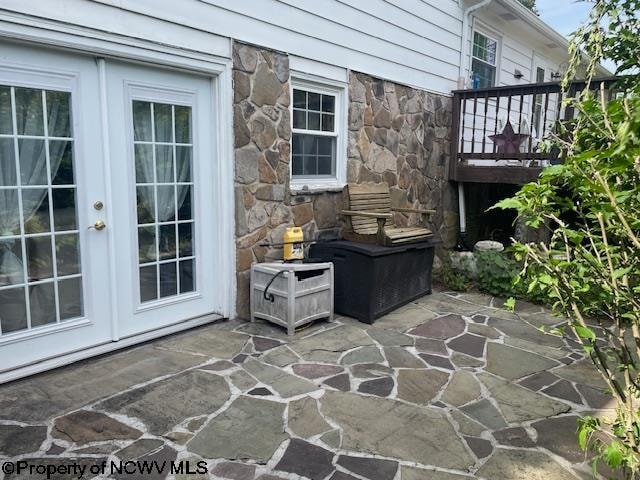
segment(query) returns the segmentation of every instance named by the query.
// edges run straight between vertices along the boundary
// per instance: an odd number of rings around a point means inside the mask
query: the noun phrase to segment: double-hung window
[[[310,188],[321,188],[325,186],[338,186],[343,179],[342,171],[344,167],[344,163],[341,159],[343,155],[342,140],[340,130],[342,123],[342,109],[343,88],[326,87],[302,82],[293,82],[292,123],[292,148],[291,167],[292,185],[294,189],[306,186]]]
[[[472,80],[473,88],[478,88],[491,87],[495,86],[496,80],[498,49],[498,40],[497,40],[475,30],[473,36],[472,59],[471,68],[472,72],[471,76]]]

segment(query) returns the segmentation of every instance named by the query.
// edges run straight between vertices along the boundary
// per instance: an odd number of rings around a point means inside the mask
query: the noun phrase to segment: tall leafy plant
[[[594,5],[588,22],[573,35],[570,48],[571,62],[564,83],[565,92],[588,54],[585,88],[564,104],[576,110],[576,119],[563,125],[549,143],[560,151],[564,164],[545,168],[537,182],[526,185],[513,197],[497,204],[501,208],[515,208],[528,225],[535,228],[545,225],[552,231],[549,244],[516,244],[515,248],[525,265],[521,274],[530,291],[545,295],[555,310],[569,319],[567,327],[579,340],[597,368],[615,400],[615,417],[608,420],[587,417],[581,420],[578,437],[581,447],[594,450],[596,461],[602,460],[631,479],[640,474],[640,81],[635,70],[640,64],[640,0],[597,0]],[[595,79],[597,64],[604,59],[613,60],[618,66],[618,73],[632,74],[618,84],[618,92],[613,96]]]

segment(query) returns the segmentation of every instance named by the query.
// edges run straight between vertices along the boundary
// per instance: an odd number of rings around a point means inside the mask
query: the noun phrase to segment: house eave
[[[568,51],[569,43],[568,38],[563,35],[545,22],[537,15],[528,8],[523,5],[519,0],[495,0],[497,4],[501,5],[509,10],[521,20],[555,44],[564,51]],[[597,67],[597,76],[612,76],[613,73],[600,64]],[[584,61],[588,61],[589,57],[584,54]]]

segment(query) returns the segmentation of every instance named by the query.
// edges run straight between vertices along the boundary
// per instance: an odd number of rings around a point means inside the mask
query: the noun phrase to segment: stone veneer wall
[[[450,139],[452,112],[451,98],[415,89],[375,78],[364,74],[351,72],[349,87],[349,117],[348,182],[387,182],[390,186],[392,205],[396,207],[434,209],[438,212],[430,218],[430,227],[441,236],[445,249],[455,246],[458,221],[456,192],[444,178],[450,154]],[[395,213],[394,220],[397,225],[413,225],[420,222],[419,215]]]
[[[237,285],[237,312],[240,317],[249,318],[249,293],[250,267],[251,263],[282,259],[282,249],[262,246],[263,242],[274,243],[281,242],[286,228],[293,225],[302,227],[306,238],[314,239],[319,236],[336,237],[339,233],[339,219],[336,212],[340,210],[341,196],[336,193],[325,193],[313,195],[292,195],[289,191],[289,170],[291,139],[290,116],[290,76],[288,55],[264,49],[234,41],[233,54],[235,176],[236,265]]]
[[[235,176],[235,194],[237,305],[238,316],[248,319],[250,269],[251,263],[282,259],[282,249],[263,246],[262,242],[281,243],[285,229],[293,225],[302,227],[306,239],[335,238],[341,234],[342,220],[338,214],[343,205],[341,192],[297,195],[289,192],[289,169],[291,142],[290,113],[290,79],[289,60],[286,54],[234,41],[233,57]],[[435,208],[439,211],[432,219],[432,227],[441,234],[446,248],[454,245],[457,220],[454,191],[444,179],[448,156],[451,115],[451,99],[351,72],[349,88],[349,119],[348,182],[389,182],[394,205]],[[405,216],[397,213],[395,221],[400,225],[415,224],[419,219],[414,215]]]

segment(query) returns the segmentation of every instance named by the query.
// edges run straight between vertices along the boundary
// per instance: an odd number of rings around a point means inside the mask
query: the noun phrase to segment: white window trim
[[[468,73],[471,80],[473,58],[495,68],[494,84],[490,87],[495,87],[500,85],[500,77],[502,54],[502,37],[491,31],[486,28],[476,20],[472,28],[472,32],[470,41],[469,64],[469,69]],[[480,58],[475,56],[473,50],[475,33],[478,33],[496,42],[496,60],[494,65]]]
[[[335,176],[323,178],[317,177],[300,177],[294,178],[292,174],[292,151],[289,158],[290,169],[289,173],[290,179],[290,190],[294,193],[310,193],[337,190],[342,190],[346,184],[347,168],[347,123],[348,101],[347,83],[298,72],[292,72],[290,90],[290,111],[292,138],[294,133],[302,133],[318,135],[336,136]],[[294,88],[310,91],[317,93],[334,95],[336,98],[334,120],[334,133],[327,132],[293,129],[293,92]]]

